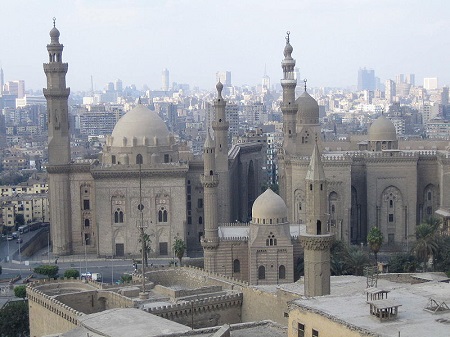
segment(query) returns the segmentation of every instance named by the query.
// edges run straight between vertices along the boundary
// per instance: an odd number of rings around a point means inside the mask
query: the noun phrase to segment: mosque
[[[50,190],[51,237],[54,255],[80,254],[86,251],[101,256],[133,257],[139,254],[139,240],[140,228],[144,228],[151,241],[151,256],[173,257],[173,241],[179,237],[186,242],[189,254],[202,253],[200,239],[204,234],[204,205],[203,186],[199,178],[204,166],[202,159],[195,159],[180,148],[175,139],[157,113],[140,104],[120,118],[104,147],[101,160],[75,161],[71,159],[68,108],[68,98],[70,91],[66,86],[67,63],[62,63],[63,46],[59,41],[60,31],[54,26],[50,32],[51,41],[47,46],[49,61],[43,65],[47,79],[47,88],[43,90],[47,100],[48,118],[48,171]],[[225,102],[220,93],[215,102],[215,119],[212,126],[215,136],[216,172],[219,176],[217,218],[223,223],[239,220],[246,221],[250,213],[250,208],[260,191],[263,175],[261,168],[264,162],[262,147],[260,143],[240,144],[229,149],[227,141],[229,124],[225,117]]]
[[[206,270],[248,281],[253,284],[293,283],[294,262],[304,252],[305,262],[305,292],[309,295],[329,294],[329,248],[334,238],[350,243],[364,242],[370,228],[375,225],[381,229],[388,245],[403,249],[414,240],[415,226],[428,217],[439,215],[447,222],[450,215],[450,200],[444,192],[450,181],[450,165],[447,144],[440,143],[399,141],[393,124],[383,115],[371,125],[366,139],[350,139],[339,142],[326,142],[321,135],[318,103],[305,91],[296,99],[295,61],[292,57],[293,48],[287,35],[282,64],[283,76],[281,82],[283,93],[282,105],[284,142],[278,158],[280,196],[269,189],[260,195],[264,157],[260,143],[240,144],[229,149],[227,144],[228,128],[225,112],[226,103],[222,96],[223,85],[218,82],[212,137],[209,131],[204,145],[203,160],[195,160],[181,150],[174,137],[157,114],[140,104],[120,119],[104,147],[101,161],[77,162],[71,160],[67,100],[70,91],[65,82],[68,64],[62,62],[63,45],[59,43],[60,32],[54,26],[50,33],[51,41],[47,48],[50,62],[43,64],[48,83],[44,93],[48,103],[48,165],[53,252],[59,255],[88,252],[104,256],[131,256],[139,253],[139,228],[143,226],[150,239],[153,256],[172,256],[171,248],[176,237],[184,239],[190,252],[203,248]]]

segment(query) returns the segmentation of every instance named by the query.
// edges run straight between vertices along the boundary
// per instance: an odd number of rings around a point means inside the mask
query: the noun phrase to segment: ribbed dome
[[[132,139],[136,138],[138,145],[142,145],[145,137],[152,142],[156,137],[159,145],[169,145],[169,131],[164,122],[156,112],[150,110],[143,105],[139,104],[133,109],[122,116],[115,126],[111,136],[113,137],[112,146],[122,147],[124,138],[127,138],[126,146],[132,146]]]
[[[393,123],[383,115],[382,115],[373,122],[369,129],[368,133],[370,141],[397,141],[396,129]]]
[[[279,219],[278,222],[284,222],[287,217],[288,211],[285,203],[283,199],[269,188],[256,199],[253,205],[252,212],[252,217],[255,219]],[[265,222],[269,225],[269,220]]]
[[[297,98],[296,103],[298,107],[297,121],[301,124],[319,124],[319,106],[316,100],[305,91],[304,91],[302,95]]]

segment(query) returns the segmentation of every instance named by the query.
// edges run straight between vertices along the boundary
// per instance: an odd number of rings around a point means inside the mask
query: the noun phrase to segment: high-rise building
[[[373,69],[360,68],[358,71],[358,83],[357,88],[359,91],[364,90],[368,90],[372,91],[375,90],[375,73]]]
[[[448,105],[449,103],[449,88],[450,87],[446,86],[442,88],[441,97],[441,104],[444,105]]]
[[[434,78],[424,78],[424,88],[427,90],[434,90],[438,88],[438,78],[436,77],[432,77]]]
[[[220,71],[216,72],[216,82],[220,82],[219,81],[225,86],[223,87],[230,87],[231,85],[231,71]]]
[[[2,68],[0,68],[0,95],[1,95],[3,91],[4,81],[4,73]]]
[[[162,85],[161,89],[164,91],[168,91],[169,89],[169,70],[166,68],[165,67],[162,71]]]
[[[117,93],[122,93],[123,89],[123,85],[121,80],[119,79],[117,79],[115,83],[115,89]]]
[[[415,86],[415,74],[408,74],[406,78],[406,82],[412,86]]]
[[[396,80],[395,81],[398,86],[401,83],[405,83],[405,75],[403,74],[399,74],[396,76]]]
[[[386,80],[386,89],[385,94],[386,98],[389,103],[392,103],[396,94],[395,87],[395,82],[392,80]]]
[[[23,98],[25,95],[25,84],[24,80],[15,80],[13,81],[9,81],[5,83],[4,87],[4,91],[11,95],[17,96],[15,97],[17,98]]]

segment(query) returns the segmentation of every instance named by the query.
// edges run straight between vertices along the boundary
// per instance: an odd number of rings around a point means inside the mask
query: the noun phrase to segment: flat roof
[[[125,336],[130,337],[144,337],[158,336],[166,334],[181,334],[192,329],[189,327],[134,308],[117,308],[83,316],[78,318],[81,322],[84,331],[96,332],[100,332],[101,336],[116,337],[121,337]],[[69,332],[62,335],[67,337],[72,336],[80,336]]]
[[[424,310],[430,298],[435,299],[440,302],[450,303],[450,284],[436,281],[415,284],[391,282],[383,279],[378,279],[378,287],[384,290],[389,290],[389,302],[399,306],[397,320],[379,322],[377,318],[370,315],[370,304],[366,303],[366,278],[353,276],[331,277],[331,295],[307,298],[303,297],[292,302],[292,307],[297,307],[312,311],[319,312],[358,327],[378,334],[382,336],[397,336],[400,331],[401,336],[416,337],[429,336],[432,330],[433,337],[448,337],[450,333],[450,312],[433,314]]]

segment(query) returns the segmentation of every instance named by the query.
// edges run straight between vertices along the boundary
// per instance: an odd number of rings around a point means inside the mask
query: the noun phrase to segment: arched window
[[[136,164],[143,164],[143,158],[141,154],[137,154],[136,159]]]
[[[214,175],[213,174],[213,171],[211,169],[209,172],[210,176]]]
[[[203,224],[203,219],[200,215],[198,222],[199,224]]]
[[[265,267],[263,266],[259,266],[258,269],[258,279],[260,280],[264,280],[265,278]]]
[[[124,221],[124,215],[123,211],[122,211],[119,209],[117,209],[114,214],[114,223],[123,223]]]
[[[286,277],[286,270],[284,265],[280,265],[279,268],[279,279],[285,279]]]
[[[237,259],[236,258],[233,262],[233,273],[240,273],[240,261]]]
[[[429,201],[432,200],[432,194],[430,190],[427,194],[427,198]]]
[[[158,222],[167,222],[168,220],[168,213],[166,209],[162,208],[158,211]]]
[[[84,225],[85,227],[89,227],[90,226],[90,222],[89,219],[85,219],[84,221]]]

